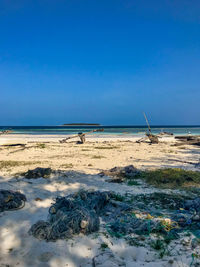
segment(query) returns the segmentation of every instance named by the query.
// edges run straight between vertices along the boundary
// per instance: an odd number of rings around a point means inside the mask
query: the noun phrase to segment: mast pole
[[[151,129],[147,118],[145,112],[143,112],[145,118],[148,128],[150,135],[151,133]]]

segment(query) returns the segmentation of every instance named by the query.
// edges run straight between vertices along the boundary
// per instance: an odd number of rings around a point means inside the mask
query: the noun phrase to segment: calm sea
[[[14,134],[21,134],[44,135],[66,135],[75,134],[79,132],[87,132],[92,130],[93,129],[104,128],[104,132],[99,133],[95,133],[93,134],[108,135],[129,135],[138,136],[143,134],[148,130],[146,126],[102,126],[94,127],[90,126],[84,127],[76,126],[70,127],[72,126],[0,126],[0,130],[5,130],[10,129],[12,130]],[[151,126],[152,132],[156,134],[162,132],[160,131],[164,131],[172,133],[175,135],[182,135],[189,134],[200,135],[200,126]]]

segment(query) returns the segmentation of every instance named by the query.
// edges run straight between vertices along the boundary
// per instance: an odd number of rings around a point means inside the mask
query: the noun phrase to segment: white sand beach
[[[198,162],[200,150],[194,146],[173,146],[176,140],[172,137],[161,139],[161,143],[152,145],[148,143],[136,144],[136,138],[96,138],[91,137],[87,139],[85,144],[76,144],[76,139],[63,144],[58,143],[62,136],[48,136],[8,135],[0,138],[1,144],[25,143],[27,147],[5,147],[1,146],[0,161],[2,165],[0,171],[0,188],[18,191],[26,195],[27,201],[24,208],[14,211],[5,211],[0,214],[0,266],[15,266],[26,267],[30,266],[53,267],[79,267],[100,266],[104,267],[119,266],[155,266],[190,266],[193,252],[189,246],[185,245],[193,237],[184,237],[182,241],[172,243],[173,253],[162,258],[159,257],[159,253],[150,247],[146,246],[131,246],[122,238],[111,237],[104,234],[105,229],[101,226],[98,233],[93,233],[87,236],[80,234],[69,240],[59,240],[55,242],[40,241],[27,233],[30,227],[39,220],[46,220],[49,208],[57,196],[65,196],[82,189],[89,190],[112,191],[122,194],[128,193],[132,195],[155,192],[162,192],[162,190],[143,183],[136,186],[130,186],[123,184],[105,182],[109,177],[99,177],[99,172],[118,166],[124,166],[131,165],[142,170],[158,168],[176,167],[195,171],[199,170],[192,165],[184,162]],[[58,172],[47,179],[42,178],[36,179],[26,179],[15,175],[37,167],[49,167]],[[102,243],[106,243],[109,247],[104,250],[100,249]],[[97,256],[95,266],[93,260]],[[167,193],[172,190],[163,190]]]

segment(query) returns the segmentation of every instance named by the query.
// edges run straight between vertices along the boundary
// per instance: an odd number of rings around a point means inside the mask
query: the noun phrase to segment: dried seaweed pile
[[[26,199],[25,195],[22,194],[18,192],[16,192],[9,190],[0,190],[0,212],[6,211],[9,210],[16,210],[24,207]]]

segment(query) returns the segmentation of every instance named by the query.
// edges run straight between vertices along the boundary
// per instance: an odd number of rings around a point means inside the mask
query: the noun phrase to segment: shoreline
[[[44,134],[44,135],[23,134],[10,134],[8,135],[4,135],[1,137],[0,135],[0,145],[7,144],[15,143],[21,142],[19,143],[36,142],[58,142],[63,139],[72,135],[48,135]],[[101,135],[96,134],[92,135],[86,135],[86,143],[89,142],[101,142],[108,141],[106,142],[118,141],[128,141],[135,142],[141,138],[145,137],[145,135],[136,135],[138,136],[132,135],[125,135],[127,134],[121,135],[117,134],[109,135]],[[166,137],[159,138],[161,142],[175,142],[175,140],[174,136],[164,136]],[[69,143],[79,141],[79,137],[77,135],[77,138],[73,138],[65,143]]]

